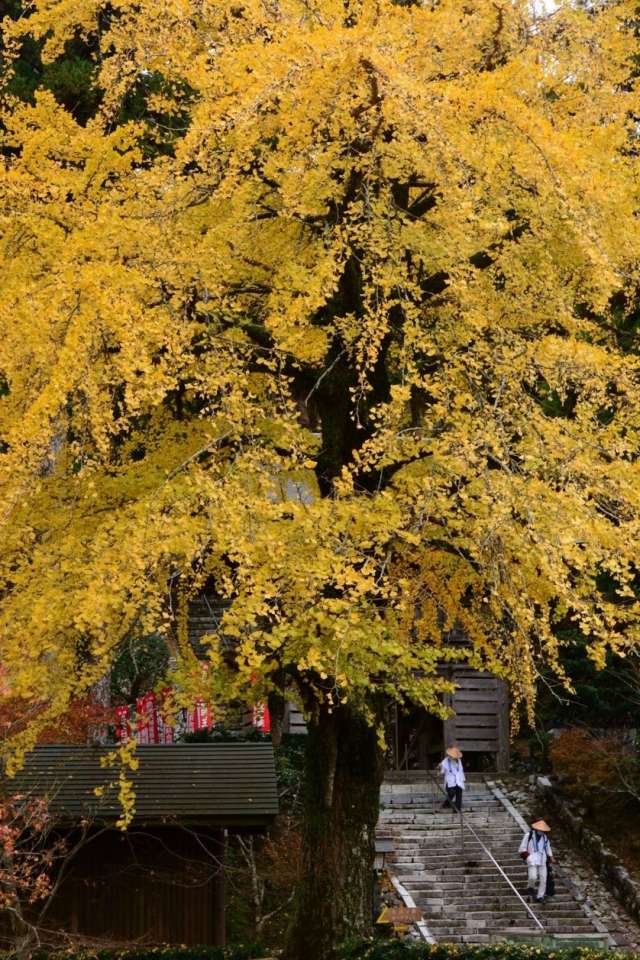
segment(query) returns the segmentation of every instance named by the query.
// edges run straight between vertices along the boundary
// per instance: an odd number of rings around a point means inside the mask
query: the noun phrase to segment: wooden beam
[[[498,752],[496,760],[497,770],[500,774],[509,770],[510,752],[509,708],[507,684],[501,680],[498,689],[498,711],[499,739]]]

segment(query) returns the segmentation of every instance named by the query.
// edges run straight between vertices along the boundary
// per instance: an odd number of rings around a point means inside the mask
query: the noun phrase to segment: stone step
[[[459,815],[450,811],[435,811],[421,804],[408,806],[385,806],[380,809],[379,817],[382,823],[400,825],[405,822],[409,823],[414,821],[416,817],[423,819],[427,818],[430,826],[434,828],[440,825],[444,830],[456,824],[459,828]],[[501,822],[507,823],[506,818],[503,822],[499,811],[494,811],[484,806],[462,811],[465,823],[475,827],[483,824],[487,825],[493,822],[497,824]]]
[[[486,836],[492,836],[499,839],[502,835],[505,842],[516,837],[522,838],[523,834],[514,824],[506,820],[466,817],[463,830],[461,830],[459,819],[447,817],[441,822],[429,814],[415,813],[401,819],[397,817],[389,817],[379,821],[380,829],[399,836],[415,833],[417,823],[421,829],[425,829],[429,832],[425,839],[430,840],[440,834],[444,838],[462,834],[470,840],[474,839],[474,831],[482,840]]]
[[[426,780],[432,782],[434,777],[442,778],[435,769],[429,770],[411,769],[413,770],[391,771],[387,771],[384,781],[385,785],[396,784]],[[476,782],[485,785],[485,776],[483,773],[465,772],[467,784]]]
[[[484,872],[491,869],[497,872],[492,860],[482,851],[470,851],[464,855],[449,858],[431,855],[429,850],[419,849],[411,852],[397,851],[391,851],[389,859],[399,865],[404,864],[419,864],[428,859],[433,869],[443,872],[450,870],[469,872],[479,871]],[[520,858],[512,857],[508,858],[492,849],[493,856],[506,872],[512,871],[517,874],[526,875],[526,871]]]
[[[472,916],[466,915],[463,921],[468,925],[472,925],[478,928],[489,927],[513,926],[526,922],[534,923],[527,911],[504,911],[489,911],[483,914],[477,913]],[[545,929],[552,929],[559,932],[594,933],[594,928],[589,918],[576,916],[572,914],[556,915],[548,915],[540,912],[536,914]],[[429,922],[437,925],[440,922],[452,922],[457,919],[455,914],[432,916],[425,915]]]
[[[444,847],[442,842],[429,843],[414,837],[403,840],[391,837],[393,844],[394,850],[408,855],[415,850],[427,851],[431,857],[439,858],[445,861],[457,858],[474,859],[468,854],[480,854],[487,855],[482,846],[476,841],[472,841],[466,838],[463,845],[458,834],[455,844],[451,844],[451,839],[447,841],[449,845]],[[495,855],[495,852],[509,855],[510,859],[517,860],[524,865],[517,848],[513,843],[503,844],[492,842],[489,837],[484,843],[484,847],[488,847],[489,851]]]
[[[462,905],[478,900],[493,903],[497,900],[520,902],[519,897],[515,894],[510,886],[504,883],[487,890],[484,884],[468,884],[452,882],[447,882],[443,885],[438,882],[433,883],[425,880],[417,880],[405,875],[396,874],[401,883],[415,896],[425,898],[430,897],[436,900],[442,900],[445,891],[448,901],[453,901]],[[556,894],[548,899],[548,904],[566,904],[577,905],[582,908],[569,891],[563,888],[557,888]],[[517,892],[523,899],[527,900],[526,888],[515,885]]]
[[[457,816],[457,812],[438,798],[415,795],[411,797],[398,797],[390,796],[380,798],[380,808],[386,810],[410,810],[417,806],[437,815]],[[463,814],[466,812],[475,813],[479,811],[490,810],[500,814],[504,811],[504,807],[497,801],[490,797],[463,798],[462,810]]]
[[[462,839],[459,831],[431,838],[425,838],[418,835],[413,831],[399,836],[387,833],[387,837],[392,843],[394,849],[406,854],[418,849],[426,851],[432,856],[444,859],[462,857],[470,852],[479,853],[487,846],[491,852],[498,851],[523,862],[518,851],[520,837],[498,839],[491,837],[482,837],[482,843],[467,835]]]
[[[391,856],[388,861],[398,872],[409,874],[424,872],[438,880],[455,879],[459,881],[466,878],[471,883],[476,884],[482,880],[489,882],[505,882],[503,875],[488,858],[482,861],[443,865],[436,863],[428,857],[421,856],[411,859],[405,859],[397,860]],[[521,882],[527,887],[528,883],[528,873],[517,864],[510,864],[499,859],[498,861],[504,873],[513,884]],[[562,878],[558,877],[558,883],[562,886]]]
[[[496,943],[496,941],[509,939],[509,935],[508,931],[496,930],[492,930],[490,934],[485,931],[461,934],[451,933],[444,933],[444,935],[438,937],[438,943]],[[535,934],[535,929],[533,926],[530,933]]]
[[[429,830],[436,832],[440,829],[444,834],[455,828],[460,832],[460,821],[457,815],[447,814],[435,814],[422,808],[414,808],[412,809],[394,810],[388,809],[383,811],[380,820],[380,825],[392,829],[401,830],[403,825],[410,825],[416,823],[428,826]],[[499,826],[515,826],[505,819],[491,817],[491,811],[476,811],[464,815],[465,829],[471,828],[475,830],[490,828],[493,824],[497,833]],[[517,831],[521,836],[523,831]]]
[[[467,878],[471,881],[476,882],[482,877],[490,881],[504,879],[502,874],[489,858],[482,860],[449,864],[438,863],[427,856],[421,856],[413,859],[397,860],[391,856],[388,862],[394,864],[398,871],[411,873],[417,870],[425,871],[439,879],[454,878],[458,879]],[[498,862],[506,875],[512,882],[525,882],[526,887],[527,872],[516,863],[511,864],[498,857]]]
[[[430,803],[445,804],[445,795],[440,791],[413,788],[403,790],[395,789],[390,791],[382,790],[380,794],[380,800],[386,802],[390,800],[401,802],[421,799]],[[489,803],[497,807],[501,805],[499,800],[489,791],[480,791],[476,789],[468,789],[463,792],[463,805],[479,802],[484,803]]]
[[[522,838],[523,833],[507,820],[465,818],[465,825],[462,831],[458,818],[447,818],[441,822],[436,822],[436,818],[428,814],[415,813],[401,820],[397,818],[389,817],[379,821],[379,828],[400,837],[406,834],[414,833],[417,825],[428,830],[428,835],[424,838],[429,841],[439,835],[445,838],[462,834],[471,841],[474,837],[474,832],[483,840],[487,836],[510,841],[516,837]]]
[[[450,808],[428,802],[418,801],[403,803],[395,803],[382,800],[379,808],[380,814],[385,817],[396,816],[408,816],[414,813],[419,812],[434,818],[438,818],[442,821],[459,821],[458,812]],[[500,807],[486,802],[463,805],[462,813],[464,817],[474,817],[490,815],[501,816],[503,811]]]
[[[449,811],[439,811],[435,812],[422,806],[415,806],[403,808],[389,807],[383,808],[381,812],[383,820],[389,822],[399,821],[405,818],[410,819],[416,816],[427,818],[431,829],[440,826],[444,829],[449,829],[454,825],[460,826],[460,819],[458,815]],[[503,811],[494,811],[485,807],[462,812],[465,824],[487,823],[496,827],[509,825],[511,829],[521,832],[517,824],[509,817],[504,815]]]
[[[493,903],[497,900],[512,900],[520,904],[520,900],[507,884],[503,884],[500,888],[487,891],[480,885],[474,886],[453,883],[437,884],[430,884],[423,881],[413,881],[409,878],[398,875],[399,880],[414,897],[422,899],[429,898],[440,901],[446,896],[447,902],[454,902],[462,906],[468,903],[477,901]],[[573,909],[576,904],[582,909],[581,905],[568,893],[558,893],[547,900],[548,904],[559,904],[565,906],[569,906]],[[517,892],[525,901],[529,899],[525,889],[516,887]],[[534,896],[531,901],[535,900]]]
[[[522,923],[535,923],[530,915],[523,907],[519,909],[508,909],[465,912],[452,910],[447,912],[443,911],[431,912],[424,907],[424,915],[429,925],[435,929],[448,924],[459,923],[463,925],[470,923],[476,926],[488,925],[501,926],[512,926]],[[550,926],[557,928],[568,925],[583,932],[594,932],[590,918],[572,913],[547,914],[538,904],[538,909],[534,911],[535,915],[545,927]],[[423,909],[421,904],[417,903],[418,908]]]
[[[518,909],[523,909],[521,903],[511,893],[511,896],[497,897],[446,897],[446,908],[454,910],[472,910],[478,908],[488,907],[492,909],[501,909],[509,906],[513,903],[518,905]],[[542,905],[530,903],[531,908],[535,911],[540,908],[548,914],[556,914],[560,912],[575,911],[575,901],[567,894],[561,900],[556,896],[548,900]],[[421,895],[418,891],[410,891],[421,907],[434,908],[444,905],[444,899],[438,895],[437,889]]]
[[[420,832],[426,842],[433,843],[438,838],[445,840],[463,837],[470,842],[480,839],[485,843],[488,837],[503,843],[513,843],[518,837],[518,844],[522,837],[522,832],[516,829],[507,821],[493,821],[466,819],[463,831],[458,820],[449,820],[439,824],[433,823],[433,818],[428,815],[415,814],[408,818],[401,821],[389,819],[379,822],[380,832],[385,832],[400,838],[408,838]]]
[[[425,891],[445,889],[450,890],[459,890],[469,894],[476,890],[487,897],[496,895],[511,889],[510,885],[502,878],[497,879],[487,878],[452,877],[431,879],[429,872],[425,870],[422,874],[414,874],[398,870],[396,874],[404,885],[412,890]],[[518,878],[509,878],[514,886],[521,896],[525,897],[527,886],[526,879]],[[558,896],[568,896],[572,899],[571,892],[567,892],[564,886],[557,885]]]
[[[437,871],[440,876],[449,872],[473,874],[479,872],[493,871],[498,872],[491,859],[488,856],[450,859],[431,857],[428,851],[419,850],[414,853],[405,855],[401,854],[393,854],[389,857],[389,861],[395,863],[398,867],[424,864],[428,860],[431,870]],[[493,852],[495,858],[508,875],[526,876],[526,871],[522,866],[522,861],[514,859],[508,859]]]
[[[498,871],[490,860],[471,865],[463,864],[444,867],[436,864],[428,858],[421,858],[410,861],[399,862],[390,857],[389,862],[399,872],[408,875],[419,873],[424,873],[434,877],[436,882],[450,880],[455,880],[459,882],[466,880],[471,884],[477,885],[481,882],[500,884],[506,882],[502,873]],[[528,884],[528,873],[516,865],[512,866],[499,861],[503,871],[509,881],[515,885],[522,882],[526,888]],[[558,883],[562,886],[562,880],[558,877]]]
[[[428,818],[431,826],[441,825],[445,828],[454,824],[460,825],[459,815],[455,812],[439,808],[435,810],[422,804],[399,806],[390,805],[381,807],[379,815],[381,820],[388,823],[401,823],[405,820],[409,821],[416,816]],[[490,807],[483,805],[463,810],[464,821],[473,825],[477,823],[509,823],[507,819],[502,817],[502,812],[498,809],[494,810]],[[511,821],[512,827],[516,824]]]
[[[418,792],[408,793],[380,793],[380,803],[386,806],[405,805],[409,806],[418,803],[431,808],[441,809],[445,808],[450,810],[449,804],[441,794]],[[464,792],[462,802],[463,808],[477,806],[488,806],[497,810],[504,809],[499,801],[491,794],[476,794]]]
[[[383,786],[380,792],[380,796],[419,796],[440,798],[444,803],[445,795],[442,783],[436,785],[431,782],[420,781],[415,783],[402,785],[396,784]],[[484,798],[494,801],[499,800],[493,792],[478,782],[468,782],[463,792],[463,798]]]
[[[441,795],[415,792],[411,793],[380,793],[380,804],[385,807],[405,806],[409,807],[417,804],[434,810],[451,809],[448,803]],[[499,801],[490,794],[474,794],[464,793],[462,802],[463,810],[467,807],[472,808],[478,806],[499,810],[504,809]]]
[[[410,796],[389,795],[380,797],[381,810],[411,809],[417,806],[429,811],[437,815],[444,815],[455,816],[455,811],[440,798],[414,794]],[[462,811],[476,812],[480,810],[492,810],[498,813],[504,812],[504,808],[495,798],[488,797],[463,797]]]
[[[380,819],[380,825],[400,832],[404,822],[411,824],[418,818],[427,824],[430,830],[441,830],[446,832],[456,828],[460,831],[460,820],[457,815],[449,813],[435,813],[420,807],[414,807],[401,810],[390,808],[383,810]],[[466,831],[469,827],[476,830],[483,829],[497,833],[502,826],[512,833],[518,833],[522,836],[523,832],[511,818],[504,817],[501,813],[494,814],[489,810],[466,811],[462,816]]]
[[[451,917],[443,918],[425,916],[425,920],[431,933],[439,940],[444,934],[467,932],[471,930],[492,932],[501,929],[507,929],[514,926],[523,927],[526,922],[526,914],[488,914],[485,918],[477,917],[471,917],[461,918],[461,923],[453,923]],[[545,921],[541,918],[546,933],[573,933],[580,936],[594,932],[593,926],[589,922],[573,918]],[[530,920],[530,929],[534,931],[540,929]]]
[[[396,849],[390,852],[389,859],[398,864],[423,863],[427,857],[434,868],[443,871],[450,869],[471,871],[479,869],[484,870],[494,863],[490,857],[482,850],[464,852],[454,857],[445,857],[433,855],[428,848],[411,848],[404,850]],[[516,872],[522,871],[523,875],[527,872],[520,858],[514,856],[508,857],[503,854],[499,855],[499,851],[489,848],[502,867]]]
[[[462,846],[458,845],[455,849],[443,850],[440,844],[432,846],[428,844],[417,842],[406,844],[398,844],[390,837],[393,848],[392,852],[398,857],[413,858],[428,856],[433,862],[437,861],[442,865],[458,865],[468,863],[474,863],[481,860],[490,862],[490,857],[482,847],[476,844],[472,846],[466,843]],[[521,858],[511,845],[503,847],[488,843],[484,845],[493,856],[506,859],[513,863],[517,863],[524,868],[524,863]]]
[[[449,942],[489,942],[489,938],[493,939],[497,935],[503,934],[505,938],[509,935],[501,928],[494,926],[490,931],[486,928],[451,925],[441,926],[436,930],[431,928],[431,924],[428,924],[430,930],[434,936],[438,941]],[[531,933],[535,934],[538,928],[532,922],[530,929]],[[478,941],[477,934],[486,939]],[[519,924],[519,929],[524,926]],[[475,932],[476,936],[472,936]]]
[[[447,812],[441,813],[435,813],[420,807],[414,807],[401,810],[389,808],[382,811],[381,824],[388,825],[391,829],[401,830],[403,822],[412,823],[417,818],[427,823],[430,829],[447,831],[455,827],[460,831],[460,820],[458,816]],[[463,815],[465,827],[490,829],[497,833],[500,827],[504,827],[515,833],[523,833],[514,821],[504,816],[500,813],[493,814],[491,810],[466,811]]]
[[[444,858],[462,856],[468,851],[481,851],[483,846],[493,851],[493,847],[502,853],[507,853],[521,860],[519,853],[520,835],[498,834],[482,834],[477,830],[479,840],[467,832],[462,836],[460,830],[436,831],[427,837],[421,834],[421,824],[413,824],[401,832],[386,831],[386,836],[393,842],[394,848],[405,851],[417,848],[428,850],[431,855]],[[426,823],[423,829],[428,830]]]
[[[591,921],[584,915],[576,914],[573,910],[561,909],[554,913],[545,904],[532,904],[533,913],[543,922],[556,924],[570,923],[591,929]],[[501,917],[530,916],[522,905],[517,901],[512,905],[493,910],[487,905],[487,909],[467,910],[464,914],[465,920],[496,920]],[[459,916],[459,908],[447,906],[442,912],[442,917]]]
[[[424,845],[415,845],[401,847],[393,846],[388,855],[389,859],[394,859],[398,862],[422,862],[426,858],[439,869],[454,868],[458,869],[462,867],[469,869],[479,867],[483,868],[492,863],[491,857],[481,848],[469,848],[465,845],[464,849],[444,854],[439,850],[434,850]],[[502,851],[495,847],[489,845],[488,850],[501,865],[507,863],[511,869],[527,871],[520,857],[507,849]]]
[[[400,833],[405,826],[410,829],[413,824],[418,823],[437,833],[441,831],[444,835],[455,829],[461,832],[459,817],[447,814],[441,815],[435,815],[428,811],[422,811],[417,808],[411,811],[383,811],[384,815],[379,818],[380,827]],[[501,818],[492,818],[490,812],[466,814],[464,818],[464,830],[471,835],[471,830],[478,832],[482,830],[489,830],[497,834],[500,827],[504,827],[514,834],[519,833],[522,837],[522,831],[514,829],[515,824]]]
[[[511,815],[483,782],[481,775],[471,779],[463,800],[464,832],[457,814],[442,807],[442,796],[426,776],[416,772],[383,785],[378,833],[391,841],[392,850],[387,863],[425,915],[427,926],[437,941],[457,943],[489,943],[509,936],[510,931],[524,932],[534,937],[539,929],[527,909],[495,866],[484,848],[489,849],[521,896],[526,897],[527,870],[518,853],[523,832]],[[596,935],[595,927],[567,886],[558,877],[556,896],[543,904],[531,903],[531,907],[549,933],[582,936]]]
[[[521,901],[512,894],[496,897],[466,897],[462,891],[444,891],[444,895],[437,889],[426,891],[415,890],[404,884],[406,888],[418,904],[434,908],[441,907],[446,911],[470,912],[476,910],[493,910],[514,909],[527,912]],[[546,900],[541,905],[533,898],[522,897],[535,914],[541,910],[547,915],[569,915],[584,916],[580,907],[567,896],[560,901],[555,897]]]

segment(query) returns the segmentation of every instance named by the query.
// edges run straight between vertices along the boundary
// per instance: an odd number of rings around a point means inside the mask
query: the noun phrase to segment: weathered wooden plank
[[[475,701],[472,702],[455,705],[456,715],[460,717],[466,717],[478,715],[492,715],[497,718],[498,712],[496,705],[487,701]]]
[[[480,678],[472,676],[461,676],[454,675],[454,682],[462,689],[488,689],[495,690],[498,686],[498,682],[496,678]]]
[[[472,724],[462,725],[454,721],[453,728],[456,732],[458,736],[464,736],[468,739],[473,739],[499,738],[499,733],[498,725],[485,726],[477,724]]]
[[[463,729],[467,728],[472,729],[476,727],[495,729],[497,735],[499,728],[499,717],[490,714],[485,715],[476,715],[472,716],[464,715],[458,715],[455,719],[455,724],[457,729]]]
[[[469,716],[487,714],[496,716],[497,714],[496,704],[494,702],[482,701],[474,701],[476,702],[465,704],[456,704],[455,707],[458,715],[462,715]]]
[[[498,743],[497,739],[491,740],[467,740],[462,738],[458,738],[457,744],[462,751],[477,752],[483,751],[490,752],[497,752],[498,748]]]
[[[491,702],[497,705],[498,699],[498,691],[493,691],[457,690],[454,696],[454,707],[460,702],[472,702],[476,701],[483,702]]]
[[[457,677],[459,676],[470,677],[476,679],[489,679],[495,681],[497,678],[492,674],[486,671],[477,671],[465,665],[452,665],[451,668],[452,675]]]
[[[488,700],[467,700],[454,704],[454,708],[457,716],[461,717],[474,716],[475,713],[492,714],[497,717],[498,715],[498,705]]]

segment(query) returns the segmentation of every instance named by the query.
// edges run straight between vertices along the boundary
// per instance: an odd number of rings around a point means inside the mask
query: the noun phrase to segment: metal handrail
[[[543,924],[522,896],[493,855],[488,847],[484,843],[470,824],[465,821],[462,810],[457,810],[460,820],[462,840],[462,849],[464,849],[464,828],[468,829],[511,888],[514,893],[530,915],[541,931],[545,929]],[[449,800],[449,798],[445,790],[437,780],[432,771],[428,770],[426,772],[439,791]]]

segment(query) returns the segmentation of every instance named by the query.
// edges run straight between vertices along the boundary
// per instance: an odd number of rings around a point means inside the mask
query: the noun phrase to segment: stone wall
[[[583,818],[575,812],[547,777],[538,777],[536,781],[536,790],[546,809],[552,811],[556,818],[579,847],[581,851],[589,860],[600,877],[631,917],[640,923],[640,884],[634,881],[618,857],[606,847],[601,838],[587,827]]]

